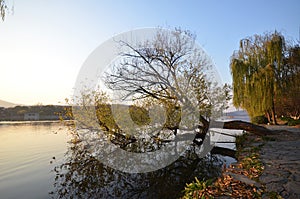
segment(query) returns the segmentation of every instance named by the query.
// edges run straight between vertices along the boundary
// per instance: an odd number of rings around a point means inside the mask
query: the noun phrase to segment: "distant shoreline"
[[[39,124],[46,123],[59,123],[62,121],[58,120],[41,120],[37,121],[0,121],[0,125],[8,125],[23,124],[37,124],[41,123]]]
[[[11,108],[6,108],[0,107],[0,121],[10,122],[13,121],[59,121],[62,117],[65,121],[72,118],[65,116],[66,112],[66,110],[70,108],[70,106],[47,105],[45,106],[41,105],[41,106],[35,105],[37,106],[18,106]]]

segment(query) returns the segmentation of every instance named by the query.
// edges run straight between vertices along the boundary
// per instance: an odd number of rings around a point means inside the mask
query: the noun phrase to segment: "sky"
[[[240,39],[250,36],[276,30],[281,32],[289,40],[299,41],[300,27],[300,0],[255,0],[251,1],[235,0],[209,0],[205,1],[161,0],[144,1],[140,0],[112,0],[108,1],[92,0],[83,1],[71,0],[6,0],[10,11],[4,22],[0,22],[0,99],[18,104],[33,105],[38,103],[47,104],[63,104],[65,98],[71,98],[77,76],[83,63],[94,49],[113,36],[120,33],[140,28],[155,27],[172,28],[180,27],[188,30],[197,35],[196,41],[212,59],[223,82],[232,83],[229,65],[231,56],[235,50],[238,50]]]

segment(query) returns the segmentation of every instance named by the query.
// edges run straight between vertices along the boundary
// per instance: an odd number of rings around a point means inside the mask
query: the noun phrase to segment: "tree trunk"
[[[274,125],[277,125],[276,117],[275,110],[275,106],[274,97],[273,95],[272,104],[271,113],[272,117],[272,121]]]
[[[266,111],[266,115],[269,123],[271,123],[271,119],[269,111]]]
[[[238,121],[220,122],[215,121],[211,123],[210,128],[216,128],[231,129],[244,130],[253,133],[257,135],[262,136],[269,134],[272,131],[264,127],[253,124],[248,122],[242,121]]]
[[[274,106],[271,111],[272,119],[273,124],[276,125],[277,125],[276,116]]]

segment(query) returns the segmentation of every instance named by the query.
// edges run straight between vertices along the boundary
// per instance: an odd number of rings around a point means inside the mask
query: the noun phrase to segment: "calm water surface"
[[[50,191],[54,181],[55,173],[51,172],[55,164],[60,164],[67,149],[67,132],[65,127],[63,127],[58,123],[40,123],[0,123],[0,198],[7,199],[28,198],[49,198],[48,192]],[[54,163],[50,163],[51,160]]]
[[[201,179],[214,177],[219,175],[223,164],[234,160],[227,157],[213,156],[206,159],[192,158],[193,152],[187,156],[179,159],[167,167],[157,171],[149,173],[135,174],[129,174],[114,170],[104,165],[98,160],[94,158],[85,150],[85,146],[82,143],[76,144],[68,142],[71,138],[68,134],[67,128],[58,123],[35,122],[21,123],[0,123],[0,199],[9,199],[26,198],[30,199],[56,198],[177,198],[181,195],[186,183],[193,181],[195,176]],[[224,138],[221,140],[235,141],[230,137]],[[229,147],[234,148],[233,144]]]

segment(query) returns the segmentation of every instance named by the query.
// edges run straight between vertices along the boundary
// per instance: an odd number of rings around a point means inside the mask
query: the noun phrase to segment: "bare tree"
[[[112,166],[117,165],[125,171],[137,171],[144,170],[144,165],[135,164],[142,159],[150,165],[149,169],[157,168],[157,164],[153,164],[152,160],[159,164],[161,160],[166,163],[180,156],[185,150],[192,148],[199,157],[209,151],[227,155],[230,154],[234,156],[234,150],[213,146],[210,140],[214,133],[208,129],[211,127],[233,129],[243,129],[258,134],[265,134],[270,131],[265,128],[241,121],[219,122],[215,120],[220,114],[220,110],[226,106],[226,99],[228,99],[228,85],[223,87],[218,83],[210,60],[201,49],[195,43],[195,37],[187,31],[177,30],[172,32],[160,30],[153,39],[144,43],[134,44],[124,41],[118,41],[122,48],[126,47],[127,51],[122,50],[119,59],[115,59],[104,75],[105,85],[122,99],[132,98],[136,104],[132,106],[122,105],[112,99],[108,103],[106,94],[99,95],[85,91],[79,96],[78,105],[73,106],[73,112],[78,113],[80,117],[74,117],[83,125],[77,127],[82,140],[87,143],[89,150]],[[127,156],[124,151],[136,153]]]
[[[178,29],[172,32],[159,30],[153,40],[134,46],[131,44],[123,41],[119,41],[122,46],[129,50],[121,54],[121,60],[114,65],[112,71],[106,74],[106,85],[111,89],[120,93],[123,99],[130,97],[136,100],[148,98],[154,99],[166,107],[173,107],[173,109],[177,109],[185,107],[185,111],[189,113],[198,113],[201,124],[207,129],[209,123],[207,120],[211,115],[211,110],[214,105],[213,96],[223,96],[220,88],[218,91],[218,84],[212,76],[212,64],[210,60],[202,50],[195,43],[195,36],[189,32]],[[168,127],[177,129],[179,125],[173,125]],[[226,100],[221,100],[222,104]]]
[[[121,59],[113,65],[112,70],[106,73],[105,80],[106,85],[111,89],[118,92],[123,100],[130,97],[136,100],[145,99],[150,99],[172,109],[180,109],[181,118],[182,120],[182,112],[187,111],[186,113],[197,113],[198,120],[192,124],[188,124],[178,120],[172,125],[166,127],[172,129],[177,133],[177,129],[188,128],[204,134],[208,131],[209,127],[215,127],[233,129],[244,129],[259,134],[264,134],[270,132],[265,128],[256,126],[250,123],[239,121],[234,121],[222,123],[214,121],[220,116],[221,112],[227,105],[227,100],[229,99],[228,84],[223,87],[219,84],[215,76],[212,63],[203,51],[195,43],[195,36],[188,31],[177,29],[174,32],[159,30],[153,40],[134,45],[124,41],[118,41],[122,47],[126,47],[128,50],[120,55]],[[174,111],[170,111],[170,115],[174,115]],[[179,123],[184,125],[178,126]],[[192,129],[190,125],[193,125]]]

